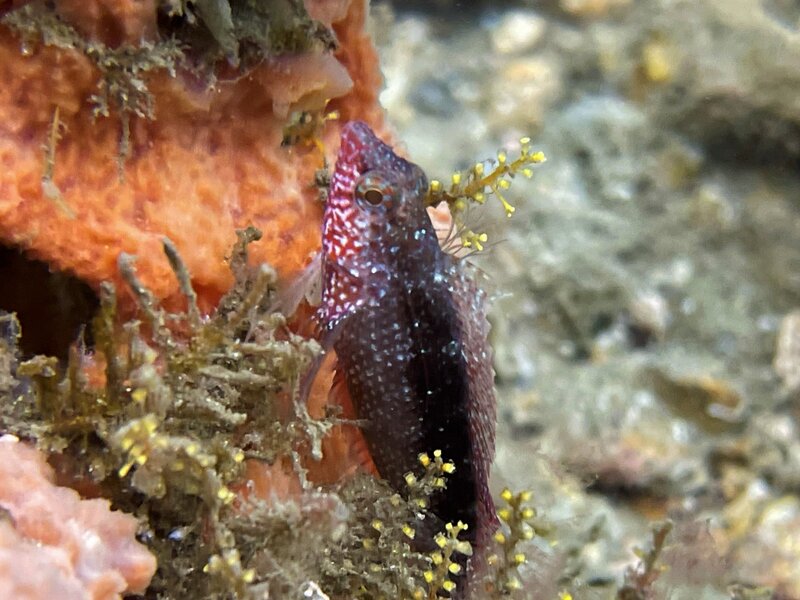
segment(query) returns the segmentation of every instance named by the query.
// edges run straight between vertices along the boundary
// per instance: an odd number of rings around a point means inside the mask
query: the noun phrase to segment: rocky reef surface
[[[511,220],[490,210],[473,212],[470,218],[489,232],[488,252],[478,259],[496,293],[492,315],[501,418],[495,484],[532,489],[544,530],[548,531],[530,568],[532,598],[554,598],[561,591],[582,598],[800,598],[800,353],[798,349],[800,294],[800,103],[800,11],[793,2],[749,0],[556,0],[500,4],[487,2],[375,3],[372,24],[387,84],[380,98],[409,153],[431,173],[446,174],[505,148],[512,152],[524,134],[549,157],[530,182],[516,182],[506,195],[518,209]],[[663,568],[660,577],[640,577],[649,564],[633,555],[634,547],[650,549],[650,528],[668,518],[674,525],[655,564]]]

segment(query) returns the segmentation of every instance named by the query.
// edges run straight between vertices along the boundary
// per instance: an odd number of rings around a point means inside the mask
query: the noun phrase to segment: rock
[[[728,382],[707,374],[672,374],[657,368],[647,369],[647,373],[660,400],[665,403],[681,417],[687,419],[703,428],[707,432],[716,433],[733,429],[741,425],[744,402],[742,396]]]
[[[605,22],[592,27],[597,61],[620,89],[647,101],[648,109],[664,128],[675,129],[702,143],[711,155],[724,160],[776,166],[797,165],[800,158],[800,100],[795,92],[800,86],[800,30],[785,15],[786,10],[770,10],[775,5],[755,0],[710,0],[702,3],[689,0],[651,0],[633,4],[616,23]]]
[[[533,11],[511,10],[504,14],[490,31],[490,35],[493,49],[500,54],[522,54],[532,49],[541,39],[547,27],[546,20]]]
[[[560,6],[565,12],[582,17],[600,17],[604,16],[613,9],[626,6],[630,4],[630,0],[560,0]]]
[[[800,501],[796,496],[790,495],[775,499],[755,501],[749,514],[749,520],[740,537],[734,539],[730,556],[739,578],[747,583],[772,587],[779,597],[796,598],[800,595]]]
[[[786,388],[791,391],[800,389],[800,310],[789,313],[782,319],[778,333],[774,361],[774,368]]]

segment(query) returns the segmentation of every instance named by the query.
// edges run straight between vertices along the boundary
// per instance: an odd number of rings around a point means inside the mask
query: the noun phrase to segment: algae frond
[[[151,589],[168,597],[206,597],[214,585],[214,574],[229,581],[239,539],[230,526],[235,495],[230,486],[241,479],[245,458],[254,457],[270,462],[318,443],[328,424],[315,425],[307,414],[279,417],[282,394],[291,393],[293,384],[319,349],[316,343],[288,332],[284,318],[265,309],[276,277],[270,267],[250,268],[246,266],[246,246],[259,234],[247,229],[241,235],[230,261],[237,283],[213,316],[201,318],[186,269],[172,244],[166,239],[163,246],[187,299],[186,313],[166,312],[136,277],[132,256],[120,256],[120,269],[139,306],[143,319],[118,325],[115,289],[108,283],[101,288],[101,309],[92,326],[97,348],[91,353],[79,343],[72,348],[66,365],[43,355],[20,361],[15,348],[19,328],[12,315],[4,316],[0,417],[3,430],[36,442],[46,453],[59,453],[66,478],[93,486],[96,492],[111,498],[115,507],[138,515],[142,521],[142,536],[159,556],[159,573]],[[237,571],[245,584],[249,577],[247,569]],[[235,597],[246,597],[238,586]],[[181,594],[172,588],[180,580]],[[231,568],[218,568],[221,559]]]
[[[427,511],[432,497],[446,487],[446,478],[454,469],[453,463],[443,460],[440,451],[435,450],[433,461],[427,453],[419,456],[420,472],[405,474],[406,489],[402,495],[394,491],[384,482],[363,474],[339,488],[340,497],[360,516],[347,528],[341,544],[332,553],[324,568],[323,588],[335,597],[360,598],[381,598],[405,600],[433,600],[451,592],[460,584],[454,577],[463,571],[459,557],[469,556],[473,552],[469,543],[458,538],[467,527],[463,524],[441,524]]]
[[[471,204],[483,205],[490,196],[496,197],[500,202],[507,216],[511,217],[516,209],[506,198],[504,194],[510,187],[515,176],[521,174],[527,178],[533,177],[533,167],[547,160],[542,151],[533,151],[530,137],[520,138],[520,155],[510,161],[506,150],[498,151],[496,160],[482,161],[475,163],[469,170],[454,172],[451,177],[451,184],[447,186],[437,179],[431,180],[428,191],[424,200],[426,206],[435,206],[443,202],[447,204],[452,215],[456,232],[461,242],[462,247],[482,251],[489,236],[484,232],[476,232],[466,227],[464,213]]]
[[[248,266],[247,247],[261,235],[253,228],[241,231],[229,261],[236,282],[212,316],[200,314],[189,274],[174,245],[165,238],[163,247],[186,300],[183,312],[167,311],[137,277],[134,257],[123,254],[119,260],[121,274],[138,307],[139,318],[123,323],[117,311],[117,292],[111,284],[101,286],[101,308],[92,325],[93,350],[79,341],[72,347],[67,362],[43,356],[24,359],[18,354],[19,327],[14,315],[0,315],[0,429],[30,441],[52,456],[62,482],[110,498],[114,506],[140,518],[140,538],[157,555],[159,569],[146,597],[213,599],[299,596],[302,590],[320,590],[331,597],[364,598],[435,599],[460,585],[461,559],[472,551],[459,537],[464,525],[439,523],[426,511],[454,468],[438,451],[419,457],[419,471],[406,476],[407,489],[400,494],[378,479],[362,473],[323,490],[305,483],[305,466],[321,453],[321,438],[341,421],[335,415],[315,420],[298,401],[298,379],[320,350],[316,342],[291,333],[282,314],[272,312],[275,273],[269,266]],[[264,468],[265,463],[302,483],[295,491],[276,490],[269,502],[256,496],[244,473]]]
[[[646,550],[637,547],[634,551],[640,561],[639,565],[630,568],[626,571],[624,584],[617,592],[616,600],[645,600],[652,597],[652,587],[660,576],[663,570],[658,563],[660,557],[668,536],[672,529],[672,522],[666,521],[660,524],[654,525],[652,532],[652,547]]]
[[[531,494],[528,490],[515,494],[506,487],[501,493],[501,499],[504,505],[497,512],[502,524],[494,536],[498,551],[490,555],[487,560],[491,570],[485,586],[490,598],[498,598],[522,590],[522,585],[518,570],[528,560],[524,550],[525,543],[533,539],[536,534],[536,527],[534,523],[536,512],[530,504]]]
[[[89,99],[95,117],[107,117],[113,112],[119,115],[121,126],[118,158],[121,166],[128,156],[129,148],[130,119],[134,116],[150,119],[155,119],[155,102],[147,84],[149,73],[164,71],[175,77],[177,67],[184,57],[180,41],[170,35],[157,42],[140,41],[138,45],[124,44],[112,48],[99,41],[88,39],[70,24],[61,19],[53,5],[40,0],[27,4],[5,15],[0,22],[16,32],[21,37],[24,53],[29,53],[37,44],[76,51],[87,57],[99,72],[96,91]],[[47,156],[44,184],[52,177],[55,141],[49,139],[47,147],[53,154]],[[57,129],[58,118],[56,112],[53,128]]]

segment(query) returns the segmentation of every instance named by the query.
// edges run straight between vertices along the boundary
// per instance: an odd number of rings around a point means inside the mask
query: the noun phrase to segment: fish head
[[[323,243],[333,252],[337,246],[351,246],[360,253],[369,245],[373,251],[388,250],[393,243],[400,243],[419,226],[429,222],[423,204],[423,198],[428,186],[427,178],[419,167],[398,156],[391,147],[378,138],[364,122],[348,122],[342,129],[340,150],[331,180],[331,186],[324,221]],[[340,248],[339,258],[346,248]]]
[[[323,222],[322,256],[324,277],[323,300],[327,299],[328,322],[355,306],[378,299],[385,293],[397,274],[398,257],[438,250],[435,233],[424,205],[424,196],[428,187],[427,177],[418,166],[398,156],[391,147],[378,138],[364,122],[353,121],[342,127],[340,148],[332,176]]]

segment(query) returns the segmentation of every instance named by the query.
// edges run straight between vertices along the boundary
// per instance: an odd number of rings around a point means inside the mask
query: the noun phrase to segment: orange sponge
[[[315,170],[322,166],[322,156],[314,148],[282,147],[283,130],[292,111],[329,109],[339,111],[343,120],[356,116],[381,129],[383,116],[376,100],[380,81],[376,53],[363,30],[366,8],[364,0],[307,0],[309,15],[331,25],[340,46],[333,53],[311,52],[268,59],[241,78],[219,79],[210,89],[199,84],[196,77],[180,72],[173,76],[164,71],[144,75],[154,100],[154,119],[131,118],[128,157],[118,162],[122,125],[119,115],[94,117],[91,100],[102,74],[83,52],[39,44],[24,44],[16,32],[0,25],[0,80],[14,83],[0,87],[0,244],[16,247],[59,270],[72,272],[95,289],[104,279],[119,282],[116,261],[121,251],[138,256],[137,270],[144,283],[162,300],[178,300],[178,286],[160,247],[162,235],[172,239],[187,264],[203,310],[210,310],[232,282],[224,260],[235,240],[235,230],[252,224],[264,232],[263,239],[250,247],[252,261],[272,263],[284,277],[303,267],[309,254],[319,247],[321,208],[313,182]],[[61,18],[82,34],[108,45],[151,40],[156,33],[156,1],[61,0],[55,4]],[[46,152],[53,153],[52,181],[61,198],[57,201],[45,194]],[[323,139],[333,146],[338,138],[338,124],[329,121]]]

